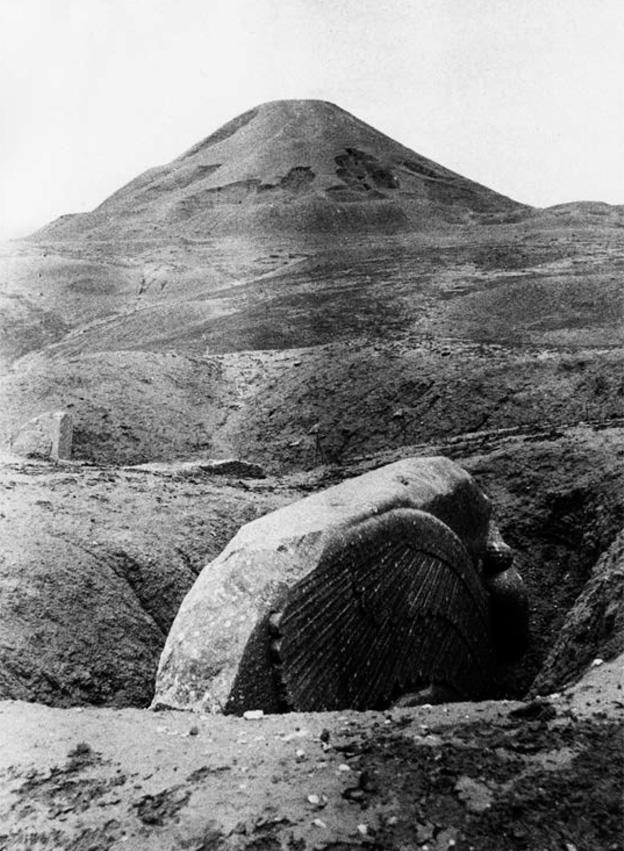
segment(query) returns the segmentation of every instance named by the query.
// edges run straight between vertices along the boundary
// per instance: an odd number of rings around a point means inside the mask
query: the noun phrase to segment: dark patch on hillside
[[[280,179],[280,188],[286,189],[293,192],[301,191],[307,188],[314,181],[315,175],[310,166],[295,166],[290,170],[286,176]]]
[[[414,174],[425,177],[438,180],[449,180],[448,176],[441,173],[423,163],[412,160],[404,160],[402,165]]]
[[[377,158],[370,154],[354,148],[347,148],[345,153],[335,157],[335,161],[338,166],[336,170],[337,176],[353,189],[367,192],[375,188],[380,189],[395,189],[399,187],[399,181],[391,169],[381,163]]]

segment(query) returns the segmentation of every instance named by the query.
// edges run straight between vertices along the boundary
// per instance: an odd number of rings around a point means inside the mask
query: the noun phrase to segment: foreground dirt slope
[[[0,705],[0,718],[7,742],[0,755],[0,844],[7,849],[199,849],[335,849],[356,848],[503,851],[518,849],[622,850],[623,657],[592,669],[578,686],[559,696],[532,704],[504,703],[457,704],[387,712],[269,716],[256,720],[140,710],[56,709],[9,701]]]

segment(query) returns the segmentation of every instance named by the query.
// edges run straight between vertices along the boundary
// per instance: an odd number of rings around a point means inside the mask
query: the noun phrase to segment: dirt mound
[[[139,237],[156,233],[195,235],[232,232],[283,233],[292,229],[319,232],[408,230],[431,227],[433,223],[466,221],[482,214],[506,217],[529,209],[427,160],[332,104],[313,101],[275,101],[257,107],[234,119],[168,165],[149,170],[112,195],[94,211],[57,220],[36,234],[37,239]]]
[[[170,626],[184,596],[206,561],[216,556],[240,525],[289,499],[266,484],[249,500],[246,485],[235,478],[215,483],[210,469],[151,471],[143,469],[108,469],[70,464],[55,467],[18,461],[4,465],[0,521],[3,558],[0,586],[2,621],[0,628],[0,696],[61,705],[89,704],[122,706],[148,704],[152,698],[158,658]]]
[[[612,205],[602,202],[574,202],[561,204],[534,211],[533,215],[545,226],[549,224],[554,225],[579,223],[580,222],[602,226],[606,223],[619,227],[624,227],[624,205]]]
[[[462,441],[469,445],[492,443],[515,432],[535,437],[564,430],[582,420],[603,427],[619,423],[624,416],[622,388],[623,355],[618,351],[585,351],[575,356],[516,351],[496,347],[465,344],[379,342],[360,341],[284,352],[261,351],[201,356],[124,350],[57,357],[30,356],[27,368],[10,371],[0,381],[0,394],[5,401],[0,413],[0,435],[6,444],[24,421],[54,407],[70,411],[74,425],[72,457],[97,463],[132,464],[207,456],[247,458],[274,473],[311,469],[320,463],[351,464],[363,457],[438,442],[457,457]]]
[[[484,442],[509,429],[536,436],[589,419],[607,424],[620,422],[624,413],[623,398],[620,394],[622,357],[618,352],[586,353],[581,369],[569,368],[560,356],[533,352],[526,353],[455,343],[445,346],[434,341],[411,346],[402,343],[361,341],[278,355],[256,352],[222,357],[223,376],[234,376],[249,387],[238,408],[229,413],[227,431],[236,455],[247,455],[276,470],[308,469],[318,463],[347,464],[360,457],[436,442],[446,445],[470,434]]]
[[[9,437],[27,417],[37,415],[51,406],[62,407],[73,414],[73,457],[98,463],[137,464],[153,461],[189,458],[197,453],[229,456],[233,454],[228,440],[220,441],[216,434],[222,408],[214,402],[220,391],[219,364],[201,359],[190,359],[169,354],[122,351],[97,353],[65,359],[32,358],[28,370],[20,370],[5,376],[0,390],[6,403],[0,415],[3,433]]]

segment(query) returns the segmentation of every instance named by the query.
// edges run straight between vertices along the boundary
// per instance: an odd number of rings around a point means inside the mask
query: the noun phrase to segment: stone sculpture
[[[384,708],[403,693],[436,684],[458,699],[486,697],[490,688],[502,622],[495,609],[502,604],[507,631],[526,635],[526,604],[521,580],[511,563],[511,552],[491,525],[491,504],[467,473],[445,457],[407,459],[347,481],[246,524],[217,559],[205,567],[178,612],[161,657],[153,706],[224,712]],[[516,649],[522,640],[517,637],[506,647]]]
[[[23,425],[11,439],[11,451],[18,455],[56,461],[71,458],[73,428],[71,415],[64,411],[50,411],[33,418]]]

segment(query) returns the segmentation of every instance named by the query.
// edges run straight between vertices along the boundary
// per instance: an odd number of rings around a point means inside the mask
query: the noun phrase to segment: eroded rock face
[[[622,530],[605,553],[600,558],[592,571],[592,575],[567,616],[560,634],[530,690],[531,695],[546,694],[558,691],[577,680],[597,657],[607,662],[624,652],[624,530]]]
[[[59,460],[71,458],[72,439],[72,418],[69,413],[62,411],[55,411],[42,414],[25,423],[11,439],[11,450],[16,454],[28,457],[34,457],[48,460]]]
[[[466,472],[445,457],[406,459],[340,484],[263,517],[243,527],[218,558],[205,567],[180,608],[161,656],[154,705],[217,712],[269,711],[383,707],[400,693],[437,682],[462,697],[487,694],[493,656],[489,585],[493,575],[510,570],[506,557],[483,560],[491,538],[489,501]]]

